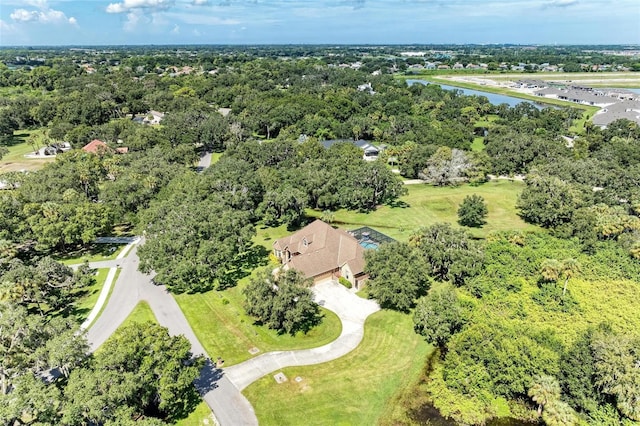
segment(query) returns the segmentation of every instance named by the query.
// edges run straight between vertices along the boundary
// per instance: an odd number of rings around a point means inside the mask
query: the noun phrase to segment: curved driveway
[[[329,281],[318,284],[313,288],[316,301],[337,314],[342,322],[342,333],[336,340],[324,346],[307,350],[268,352],[242,363],[223,369],[216,369],[198,340],[177,303],[165,287],[152,284],[152,276],[138,271],[137,245],[133,247],[124,259],[90,263],[92,268],[120,267],[121,271],[105,309],[87,332],[87,338],[92,351],[96,350],[122,323],[140,301],[148,302],[159,323],[168,328],[170,335],[183,335],[192,343],[192,353],[206,357],[207,362],[195,384],[205,401],[212,410],[221,426],[250,425],[258,424],[253,408],[246,398],[241,394],[241,390],[257,379],[284,367],[316,364],[336,359],[356,348],[364,336],[364,322],[368,316],[380,308],[375,302],[359,298],[339,284]]]

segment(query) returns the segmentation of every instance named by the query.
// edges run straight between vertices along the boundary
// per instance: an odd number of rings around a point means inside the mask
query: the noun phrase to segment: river
[[[477,90],[456,87],[438,83],[433,83],[425,80],[415,79],[407,79],[406,81],[408,85],[417,84],[435,84],[446,90],[458,90],[469,96],[473,95],[486,97],[492,105],[497,105],[505,103],[512,107],[524,102],[527,102],[532,104],[538,108],[550,107],[550,105],[546,105],[519,98],[506,95],[498,94]]]

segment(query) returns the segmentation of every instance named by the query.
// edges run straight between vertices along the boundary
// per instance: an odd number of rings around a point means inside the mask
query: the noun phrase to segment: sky
[[[0,0],[0,46],[33,45],[232,44],[487,44],[497,43],[532,44],[640,44],[640,0]]]

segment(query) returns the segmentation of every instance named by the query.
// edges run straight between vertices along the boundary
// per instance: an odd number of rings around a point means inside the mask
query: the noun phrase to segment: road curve
[[[367,317],[379,309],[375,302],[359,298],[339,284],[329,281],[318,284],[313,288],[315,300],[326,308],[335,312],[342,322],[342,332],[336,340],[324,346],[305,350],[268,352],[242,363],[223,369],[216,368],[214,364],[197,338],[176,301],[164,286],[153,285],[152,276],[138,271],[137,245],[134,245],[124,259],[91,263],[90,267],[120,267],[121,271],[105,308],[102,313],[87,332],[87,337],[91,350],[95,351],[124,321],[140,301],[147,301],[161,326],[167,327],[171,335],[183,335],[191,342],[193,354],[206,357],[206,364],[195,384],[200,393],[221,426],[253,426],[258,424],[253,407],[240,391],[257,379],[284,367],[310,365],[329,361],[342,356],[356,348],[364,336],[364,323]]]
[[[331,361],[347,354],[358,346],[364,335],[364,324],[367,317],[380,309],[374,301],[360,298],[335,281],[326,281],[315,285],[313,289],[315,300],[338,315],[342,323],[342,332],[336,340],[324,346],[304,350],[268,352],[239,364],[223,369],[224,375],[241,391],[256,380],[270,373],[285,367],[311,365]]]

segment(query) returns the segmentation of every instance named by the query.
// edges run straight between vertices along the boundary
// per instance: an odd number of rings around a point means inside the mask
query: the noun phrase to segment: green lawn
[[[211,154],[211,165],[217,163],[223,154],[224,153],[215,153],[215,152]]]
[[[485,137],[474,137],[474,138],[473,142],[471,146],[471,150],[477,152],[483,151],[485,149],[484,138]]]
[[[212,412],[205,402],[201,402],[196,408],[187,418],[179,420],[175,423],[178,426],[202,426],[207,425],[214,426],[213,416]]]
[[[46,164],[54,160],[54,158],[32,159],[23,157],[26,154],[31,154],[34,150],[32,145],[26,142],[27,138],[32,134],[42,136],[43,129],[30,131],[16,131],[12,140],[7,146],[9,153],[0,159],[0,174],[5,172],[25,170],[36,170],[41,168]]]
[[[135,323],[141,323],[148,322],[157,323],[157,320],[154,314],[149,305],[146,301],[140,301],[129,315],[121,325],[120,328]]]
[[[241,291],[248,283],[248,278],[243,278],[236,287],[221,291],[213,290],[205,293],[175,295],[176,299],[199,340],[212,358],[220,356],[225,360],[225,366],[236,364],[253,357],[248,350],[255,347],[260,350],[259,354],[269,351],[303,349],[324,345],[336,339],[341,331],[341,322],[333,312],[321,308],[324,317],[322,323],[306,334],[299,333],[295,336],[280,334],[263,326],[254,325],[254,320],[246,314],[243,307],[244,299]]]
[[[344,210],[340,210],[335,213],[334,224],[345,229],[352,229],[362,226],[369,226],[397,240],[406,241],[413,232],[422,226],[429,226],[438,222],[448,222],[457,226],[457,210],[466,195],[477,194],[482,196],[487,204],[489,212],[486,225],[479,229],[469,228],[474,236],[482,238],[494,230],[532,230],[537,228],[524,222],[517,214],[515,206],[518,196],[525,184],[504,180],[496,180],[477,186],[465,185],[454,187],[435,187],[427,184],[407,185],[408,195],[401,197],[398,205],[393,207],[385,205],[370,213],[363,213]],[[322,212],[309,210],[307,214],[318,217]]]
[[[78,298],[73,304],[73,310],[72,315],[76,318],[79,323],[83,322],[91,311],[96,303],[100,293],[105,283],[109,268],[102,268],[97,269],[96,280],[95,284],[89,287],[81,289],[77,292]]]
[[[70,265],[83,263],[85,261],[93,262],[111,260],[115,259],[126,245],[127,244],[91,244],[78,250],[70,251],[66,253],[55,256],[55,260],[66,265]]]
[[[261,425],[359,425],[375,425],[393,410],[391,400],[406,387],[414,383],[420,376],[431,347],[424,342],[422,338],[414,333],[411,316],[391,311],[383,311],[374,314],[367,320],[364,339],[358,348],[343,357],[327,363],[312,366],[286,368],[282,370],[288,379],[284,384],[276,384],[272,373],[250,385],[244,393],[252,404]],[[299,382],[294,379],[298,376],[303,379]]]

